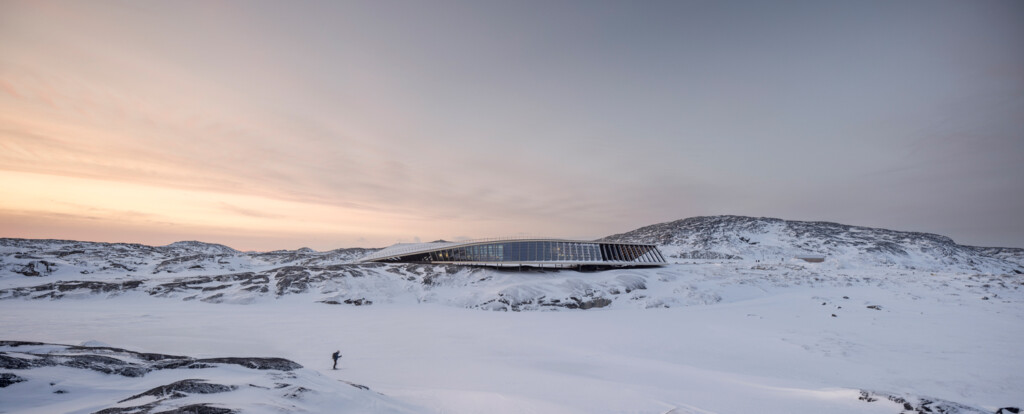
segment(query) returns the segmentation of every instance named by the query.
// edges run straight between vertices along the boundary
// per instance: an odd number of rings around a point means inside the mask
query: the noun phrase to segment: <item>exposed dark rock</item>
[[[221,298],[225,295],[222,293],[217,293],[217,294],[207,297],[200,299],[202,302],[215,303],[221,303],[222,299]]]
[[[146,396],[152,396],[158,399],[170,398],[171,399],[184,397],[188,394],[209,394],[227,392],[237,389],[237,386],[231,386],[219,384],[209,383],[202,379],[186,379],[169,384],[153,388],[144,392],[134,395],[118,402],[119,404],[128,401]]]
[[[589,301],[585,301],[581,302],[579,308],[581,309],[602,308],[608,306],[613,302],[609,299],[605,298],[595,298]]]
[[[18,270],[14,270],[14,272],[26,276],[35,277],[46,276],[52,273],[58,269],[58,264],[43,260],[35,260],[37,261],[32,261],[26,264]]]
[[[242,290],[247,292],[262,293],[268,293],[270,288],[266,285],[252,285],[254,286],[249,286],[242,289]]]
[[[5,373],[0,373],[0,388],[4,388],[8,386],[13,384],[27,381],[27,380],[12,373],[3,372]]]
[[[1004,408],[999,408],[996,412],[996,414],[1019,414],[1021,411],[1021,409],[1017,407],[1002,407]]]
[[[153,274],[162,272],[173,273],[186,269],[196,270],[197,269],[205,269],[204,264],[212,266],[228,263],[227,259],[236,255],[237,252],[229,254],[212,254],[206,253],[181,256],[170,258],[159,263],[154,267]]]
[[[124,271],[133,272],[137,270],[137,268],[128,266],[124,264],[116,262],[110,262],[108,267],[103,267],[99,270],[117,269],[124,270]]]
[[[31,363],[26,360],[9,356],[4,352],[0,352],[0,369],[27,369],[33,367]]]
[[[110,283],[90,281],[84,282],[65,282],[57,284],[57,290],[61,292],[65,292],[82,289],[86,289],[93,293],[98,293],[117,292],[134,289],[141,285],[143,281],[137,280],[132,280],[119,283]]]
[[[290,266],[277,269],[274,277],[277,282],[276,291],[277,296],[281,296],[287,293],[302,293],[307,291],[310,283],[315,279],[306,268],[297,266]]]
[[[149,414],[157,406],[157,402],[131,407],[113,407],[94,412],[93,414]]]
[[[9,297],[14,298],[28,296],[39,293],[43,293],[32,297],[36,299],[48,298],[55,299],[63,297],[68,292],[83,290],[91,294],[110,293],[120,293],[138,288],[143,282],[139,280],[130,280],[118,283],[114,282],[84,281],[64,281],[29,287],[23,287],[0,290],[0,298]]]
[[[247,368],[261,370],[272,370],[289,371],[302,368],[300,364],[294,362],[283,358],[242,358],[226,357],[224,358],[208,358],[194,360],[198,363],[218,363],[239,365]]]
[[[84,254],[86,252],[83,250],[72,250],[68,251],[60,251],[50,252],[50,254],[54,255],[54,256],[63,258],[68,256],[80,254]]]
[[[240,411],[220,407],[216,407],[209,404],[192,404],[168,410],[154,412],[153,410],[158,408],[158,402],[155,402],[139,406],[129,407],[114,407],[95,412],[94,414],[230,414],[237,413]]]
[[[288,391],[284,396],[287,398],[299,398],[303,394],[312,390],[310,390],[304,387],[298,386]]]
[[[364,298],[358,298],[356,299],[346,299],[340,302],[336,300],[332,299],[326,299],[318,302],[331,305],[340,305],[343,303],[347,305],[360,306],[367,305],[372,305],[374,301]]]
[[[977,407],[973,407],[950,401],[930,398],[906,396],[902,396],[881,392],[861,390],[859,400],[870,402],[874,402],[883,398],[897,405],[902,413],[926,414],[930,413],[943,414],[989,414],[989,411]]]
[[[67,349],[76,352],[86,352],[96,354],[101,354],[123,356],[127,355],[140,360],[147,361],[185,360],[191,359],[184,356],[150,353],[141,353],[120,348],[110,347],[76,346],[67,346]]]
[[[370,388],[364,385],[354,383],[342,380],[339,381],[341,381],[356,388],[364,390],[370,390]]]
[[[34,358],[29,359],[13,357],[5,352],[0,352],[0,367],[7,369],[25,369],[50,366],[64,366],[74,368],[91,370],[107,374],[114,374],[129,377],[139,377],[150,371],[148,367],[135,363],[126,362],[119,359],[101,355],[84,354],[31,354]]]
[[[563,302],[558,305],[570,309],[581,309],[583,310],[595,308],[602,308],[611,304],[612,303],[610,299],[599,297],[588,300],[584,300],[576,297],[570,297],[571,302]]]
[[[877,310],[881,310],[881,307],[878,305],[870,305],[866,307],[869,309]]]
[[[81,369],[87,369],[107,374],[113,374],[128,377],[139,377],[156,370],[184,368],[199,369],[212,367],[216,364],[231,364],[258,370],[271,370],[290,371],[301,368],[301,365],[289,360],[280,358],[242,358],[234,357],[197,359],[181,356],[134,352],[116,348],[57,345],[64,347],[62,351],[53,351],[49,353],[28,353],[33,358],[18,358],[0,350],[0,369],[25,369],[48,366],[63,366]],[[12,341],[0,341],[0,346],[15,347],[26,345],[42,345],[44,344]]]
[[[160,411],[153,414],[230,414],[237,413],[238,411],[226,408],[217,407],[207,404],[193,404],[166,411]]]
[[[259,274],[251,272],[244,272],[213,276],[201,276],[178,278],[170,282],[162,283],[147,290],[147,293],[154,296],[166,296],[171,293],[178,292],[187,292],[196,291],[200,292],[207,291],[224,289],[236,284],[243,286],[259,286],[265,289],[270,280],[269,276],[265,274]],[[214,286],[206,286],[215,283],[221,283],[220,285]]]
[[[151,371],[148,367],[126,362],[116,358],[98,355],[74,355],[62,356],[46,355],[43,359],[52,365],[58,365],[82,369],[87,369],[107,374],[114,374],[129,377],[140,377]]]

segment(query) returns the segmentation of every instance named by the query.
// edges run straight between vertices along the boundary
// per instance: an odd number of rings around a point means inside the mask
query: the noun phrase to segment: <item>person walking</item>
[[[333,352],[332,356],[334,363],[333,368],[331,369],[336,370],[337,368],[337,363],[338,361],[341,357],[340,350]]]

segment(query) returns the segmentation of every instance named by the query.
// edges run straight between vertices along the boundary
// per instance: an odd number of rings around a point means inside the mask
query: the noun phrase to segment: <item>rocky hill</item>
[[[320,252],[307,248],[266,252],[241,252],[224,245],[192,241],[177,242],[164,246],[150,246],[139,244],[90,242],[63,240],[2,238],[0,242],[0,275],[13,274],[31,277],[54,276],[76,276],[94,274],[115,275],[176,274],[186,272],[192,274],[219,274],[230,272],[261,270],[284,266],[325,266],[349,263],[378,249],[350,248]]]
[[[914,270],[977,273],[1024,273],[1024,249],[964,246],[945,236],[847,225],[827,222],[812,222],[736,216],[707,216],[690,218],[647,226],[625,233],[609,236],[599,240],[657,244],[670,261],[700,260],[787,263],[798,257],[815,256],[824,258],[823,268],[886,267]],[[307,248],[266,252],[240,252],[227,246],[193,241],[182,241],[163,246],[149,246],[138,244],[2,238],[0,242],[0,277],[10,274],[32,277],[100,274],[109,275],[203,274],[207,275],[270,270],[283,266],[322,267],[351,263],[379,249],[349,248],[320,252]]]
[[[987,248],[959,245],[948,237],[927,233],[907,232],[823,222],[792,221],[773,218],[761,218],[737,216],[708,216],[690,218],[647,226],[629,232],[606,237],[600,240],[658,244],[667,258],[674,259],[746,260],[777,263],[789,261],[799,256],[823,256],[826,262],[823,267],[853,267],[876,266],[923,270],[995,273],[1024,273],[1024,249],[1002,248]]]

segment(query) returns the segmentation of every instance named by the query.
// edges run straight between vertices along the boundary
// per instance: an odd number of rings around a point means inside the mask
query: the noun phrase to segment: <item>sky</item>
[[[388,246],[392,243],[524,235],[590,239],[691,216],[730,214],[821,221],[941,234],[968,245],[1024,248],[1024,1],[552,1],[75,1],[65,2],[4,0],[0,12],[0,237],[51,238],[164,245],[181,239],[221,243],[243,250]]]

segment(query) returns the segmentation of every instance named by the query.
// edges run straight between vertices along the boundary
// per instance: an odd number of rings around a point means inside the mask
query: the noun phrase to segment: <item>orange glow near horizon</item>
[[[5,196],[0,203],[0,216],[31,215],[45,217],[58,217],[75,222],[80,226],[121,226],[142,228],[179,227],[185,229],[202,229],[223,234],[243,234],[262,233],[269,236],[308,235],[313,239],[330,234],[353,240],[380,241],[396,238],[397,234],[388,234],[379,230],[394,228],[409,220],[377,213],[311,203],[302,203],[261,197],[179,189],[83,178],[3,171],[0,175],[0,188],[5,188]],[[241,249],[267,249],[271,246],[236,246]]]

